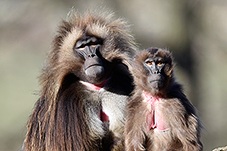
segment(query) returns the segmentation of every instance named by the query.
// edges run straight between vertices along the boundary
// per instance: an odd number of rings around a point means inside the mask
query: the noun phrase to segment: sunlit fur
[[[41,88],[40,97],[36,104],[27,124],[27,132],[24,144],[24,151],[73,151],[112,150],[123,147],[116,146],[115,140],[119,139],[123,136],[124,115],[123,117],[125,101],[131,92],[133,88],[130,81],[130,75],[127,73],[128,59],[132,58],[136,49],[133,37],[130,34],[127,23],[121,19],[114,19],[112,14],[104,13],[87,12],[83,14],[76,13],[72,13],[67,21],[62,21],[57,34],[53,41],[53,47],[47,59],[47,63],[42,72],[40,78],[40,84]],[[104,39],[104,43],[102,47],[101,53],[104,58],[113,64],[114,70],[119,76],[126,75],[126,84],[129,88],[120,90],[111,89],[111,84],[108,85],[108,89],[114,92],[106,90],[102,92],[104,98],[100,99],[100,93],[88,89],[78,81],[83,80],[85,75],[82,68],[84,60],[77,56],[73,50],[75,43],[83,34],[90,34]],[[110,123],[110,127],[105,127],[97,115],[102,105],[101,99],[108,100],[106,104],[111,104],[109,101],[113,100],[113,107],[109,107],[115,114],[117,120]],[[116,64],[125,64],[121,71],[118,67]],[[119,82],[112,76],[114,85]]]
[[[133,96],[129,99],[129,103],[127,107],[127,114],[125,132],[125,141],[126,151],[138,151],[142,150],[153,151],[201,151],[203,147],[200,141],[200,137],[201,125],[199,120],[196,114],[195,109],[184,94],[182,89],[180,85],[174,80],[173,71],[173,62],[171,53],[167,50],[158,48],[151,48],[139,52],[134,61],[132,71],[136,87],[134,91]],[[154,91],[153,89],[149,87],[146,79],[149,75],[145,68],[143,64],[145,60],[149,57],[158,57],[156,56],[163,57],[166,63],[169,67],[165,69],[166,79],[165,87],[157,92],[157,90]],[[164,121],[164,123],[167,129],[161,130],[157,128],[150,128],[147,122],[147,118],[152,111],[156,113],[153,114],[158,114],[161,116],[159,118]],[[146,101],[146,98],[144,97],[144,93],[148,94],[152,99],[156,101],[156,105],[152,105],[151,102]]]

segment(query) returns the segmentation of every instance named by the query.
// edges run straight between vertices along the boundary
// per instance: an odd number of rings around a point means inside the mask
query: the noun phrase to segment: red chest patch
[[[148,93],[144,91],[143,91],[142,95],[144,99],[144,100],[148,105],[149,109],[149,113],[147,114],[146,121],[148,125],[148,129],[151,130],[151,129],[155,129],[163,131],[169,129],[168,124],[166,124],[165,117],[164,117],[162,112],[161,111],[158,107],[159,102],[160,104],[161,98],[154,96],[153,96]]]
[[[102,122],[109,122],[109,118],[107,114],[101,110],[100,113],[100,118]]]

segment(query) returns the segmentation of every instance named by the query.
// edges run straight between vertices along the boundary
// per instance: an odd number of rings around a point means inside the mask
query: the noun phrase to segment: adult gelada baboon
[[[125,143],[126,151],[138,151],[142,150],[151,151],[202,151],[202,145],[200,141],[200,134],[201,124],[195,112],[195,109],[184,94],[182,90],[181,85],[176,82],[173,73],[173,69],[174,67],[171,53],[167,49],[153,48],[145,49],[137,55],[133,63],[132,74],[134,78],[136,87],[134,93],[127,106],[127,114],[125,132]]]
[[[87,12],[83,14],[76,13],[72,15],[68,21],[63,21],[53,42],[53,48],[49,55],[47,65],[43,70],[40,79],[41,90],[39,99],[35,105],[34,109],[27,124],[27,132],[24,144],[24,151],[76,151],[123,150],[124,144],[123,135],[125,120],[125,107],[127,99],[134,88],[132,82],[132,78],[128,71],[129,65],[127,60],[133,57],[136,49],[134,39],[130,34],[129,27],[125,21],[121,19],[114,19],[112,14],[104,13]]]

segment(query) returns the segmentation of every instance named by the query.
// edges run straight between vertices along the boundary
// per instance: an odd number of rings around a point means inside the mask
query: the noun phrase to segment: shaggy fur
[[[133,96],[131,97],[127,107],[127,114],[125,132],[125,143],[126,151],[138,151],[142,150],[153,151],[202,151],[202,145],[200,141],[200,134],[201,124],[195,112],[195,109],[183,93],[181,86],[174,80],[173,71],[173,63],[171,53],[164,49],[154,48],[150,48],[139,53],[136,57],[132,71],[136,87]],[[144,66],[144,61],[148,58],[155,58],[160,56],[165,64],[162,75],[164,73],[167,79],[163,79],[164,83],[163,87],[159,89],[150,87],[147,81],[148,76],[150,75]],[[152,119],[151,115],[155,116],[156,123],[156,127],[152,127],[150,126],[153,121],[147,119]]]
[[[58,33],[54,39],[53,44],[53,48],[47,59],[48,61],[46,66],[43,70],[40,79],[41,90],[39,99],[36,103],[33,111],[27,123],[27,132],[24,144],[24,151],[82,151],[115,150],[123,150],[124,108],[127,99],[133,89],[132,78],[129,73],[127,67],[129,65],[127,60],[133,57],[136,48],[135,46],[134,39],[130,34],[127,23],[121,19],[113,19],[113,15],[104,13],[100,14],[96,14],[93,12],[88,12],[82,15],[77,13],[71,14],[68,21],[63,21],[58,30]],[[102,56],[111,63],[113,72],[110,79],[101,92],[91,90],[79,82],[84,79],[85,75],[82,68],[84,61],[74,53],[73,48],[76,42],[83,34],[89,34],[104,39],[104,41],[101,52]],[[100,120],[99,113],[102,108],[110,113],[110,121],[107,126]],[[116,116],[111,117],[112,114]]]

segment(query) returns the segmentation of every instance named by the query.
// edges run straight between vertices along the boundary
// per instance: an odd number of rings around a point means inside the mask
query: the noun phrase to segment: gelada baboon
[[[123,135],[125,120],[125,108],[127,99],[134,88],[132,82],[132,77],[129,73],[129,65],[127,60],[134,56],[136,48],[133,37],[130,35],[129,27],[125,21],[121,19],[114,19],[112,14],[89,12],[82,14],[76,13],[72,15],[68,21],[63,21],[53,42],[53,48],[48,57],[48,62],[40,77],[40,82],[41,88],[40,97],[35,106],[27,125],[27,132],[24,144],[24,151],[77,151],[122,150],[124,144]]]
[[[135,90],[127,106],[127,114],[125,130],[125,146],[127,151],[137,151],[141,150],[154,151],[202,151],[202,145],[200,141],[200,135],[201,125],[195,111],[195,109],[186,97],[183,92],[180,84],[176,83],[174,78],[173,71],[174,66],[172,56],[168,50],[156,48],[148,48],[150,49],[144,50],[137,55],[133,64],[132,73],[135,83]]]

